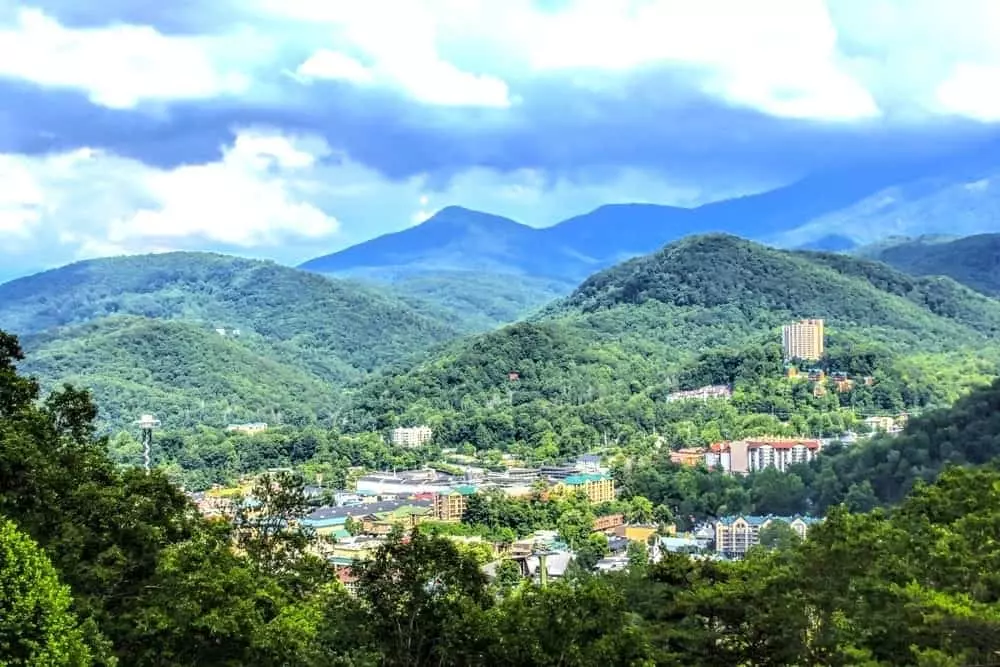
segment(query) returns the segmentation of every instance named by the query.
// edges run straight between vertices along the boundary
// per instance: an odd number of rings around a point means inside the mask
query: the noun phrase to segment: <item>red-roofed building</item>
[[[794,438],[768,437],[713,444],[706,456],[706,463],[710,468],[721,466],[724,471],[735,474],[745,474],[762,470],[768,467],[774,467],[783,472],[793,465],[810,461],[819,453],[822,443],[818,440]]]

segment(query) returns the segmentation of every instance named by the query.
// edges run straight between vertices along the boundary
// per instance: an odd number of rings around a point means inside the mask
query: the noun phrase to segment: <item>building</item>
[[[231,424],[226,427],[226,431],[230,433],[238,433],[246,435],[255,435],[267,431],[268,427],[268,423],[248,423],[246,424]]]
[[[406,532],[408,532],[421,523],[432,517],[432,508],[423,502],[416,501],[390,510],[365,515],[361,519],[363,533],[371,535],[388,535],[395,528],[400,528]]]
[[[667,397],[668,402],[680,400],[686,400],[697,399],[701,400],[716,399],[727,399],[732,397],[732,388],[728,385],[711,385],[689,390],[684,390],[670,393]]]
[[[404,447],[419,447],[430,443],[432,439],[433,433],[432,429],[426,426],[417,426],[419,427],[397,428],[392,430],[390,438],[393,445]]]
[[[574,464],[575,470],[585,473],[599,473],[604,471],[601,465],[601,459],[600,455],[594,454],[586,454],[577,458]]]
[[[783,326],[782,335],[783,352],[786,360],[796,359],[809,360],[818,360],[824,355],[824,321],[820,319],[807,319]]]
[[[425,493],[436,493],[445,491],[455,483],[458,478],[431,470],[414,470],[395,473],[374,473],[362,476],[356,481],[356,493],[363,494],[408,496]]]
[[[762,529],[776,521],[782,521],[788,524],[801,538],[805,538],[810,526],[816,523],[818,519],[798,515],[793,517],[763,516],[757,516],[750,515],[724,517],[715,523],[715,542],[716,552],[727,558],[742,558],[751,547],[759,544],[759,534]]]
[[[721,467],[724,472],[735,474],[745,474],[762,470],[768,467],[774,467],[783,472],[793,465],[810,461],[818,454],[822,447],[822,442],[818,440],[772,437],[773,438],[745,440],[714,444],[705,455],[706,466],[710,468]]]
[[[592,528],[592,532],[602,532],[614,529],[624,524],[624,516],[621,514],[615,514],[595,517]]]
[[[476,487],[469,485],[463,485],[435,494],[433,498],[433,516],[437,521],[457,522],[461,521],[467,506],[467,497],[477,492]]]
[[[592,504],[597,504],[614,500],[615,496],[614,483],[611,477],[605,474],[577,474],[568,476],[557,485],[557,489],[572,492],[581,490],[585,493]]]
[[[654,525],[622,525],[615,529],[616,536],[625,538],[631,542],[640,542],[645,543],[658,531],[658,526]]]
[[[694,467],[705,461],[706,450],[702,448],[683,448],[670,453],[670,459],[673,463],[686,466]]]

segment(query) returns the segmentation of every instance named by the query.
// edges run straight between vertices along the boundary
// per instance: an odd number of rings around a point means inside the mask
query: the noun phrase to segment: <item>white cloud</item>
[[[120,24],[102,28],[68,29],[38,9],[19,9],[15,25],[0,30],[0,76],[25,80],[44,86],[84,91],[94,103],[113,108],[132,108],[144,101],[210,98],[220,95],[245,93],[252,83],[247,72],[225,63],[227,53],[241,52],[234,38],[210,37],[165,36],[150,27]],[[267,41],[261,38],[257,42],[257,52],[261,57],[270,50]]]
[[[288,137],[266,131],[241,131],[217,162],[182,166],[169,171],[103,152],[84,149],[56,155],[37,157],[12,154],[0,155],[0,231],[18,233],[31,241],[0,249],[9,253],[45,250],[60,261],[99,255],[216,247],[246,250],[314,239],[332,239],[340,228],[337,220],[310,201],[308,194],[316,174],[317,160],[330,151],[316,139]]]
[[[335,79],[366,83],[380,82],[397,87],[417,101],[439,106],[508,107],[511,102],[507,83],[499,77],[467,71],[440,56],[437,46],[437,25],[440,18],[434,10],[442,8],[439,3],[398,2],[394,0],[369,0],[365,2],[317,3],[306,0],[265,0],[262,5],[263,10],[285,17],[328,26],[332,35],[335,31],[354,49],[363,53],[373,63],[368,67],[347,54],[325,47],[319,48],[299,66],[296,73],[306,79]]]
[[[994,65],[985,65],[962,62],[953,67],[948,78],[939,85],[936,92],[936,99],[943,109],[952,113],[988,122],[1000,120],[1000,62]]]

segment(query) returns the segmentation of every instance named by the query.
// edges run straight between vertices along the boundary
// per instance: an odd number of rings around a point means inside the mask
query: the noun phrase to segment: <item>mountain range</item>
[[[382,282],[426,271],[471,271],[536,276],[576,283],[599,270],[631,257],[656,251],[665,244],[692,234],[723,232],[781,247],[844,252],[888,237],[946,233],[964,235],[996,230],[1000,203],[1000,168],[980,158],[934,165],[920,164],[822,173],[773,191],[687,208],[646,204],[611,204],[547,227],[532,227],[507,218],[454,206],[443,209],[422,223],[303,263],[300,268],[319,273],[355,276]]]

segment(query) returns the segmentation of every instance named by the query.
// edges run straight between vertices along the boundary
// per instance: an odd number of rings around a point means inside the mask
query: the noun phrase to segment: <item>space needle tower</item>
[[[141,434],[141,440],[143,447],[144,467],[147,475],[149,474],[151,462],[151,450],[153,438],[153,432],[154,428],[159,427],[161,422],[150,414],[145,414],[133,424],[139,427]]]

